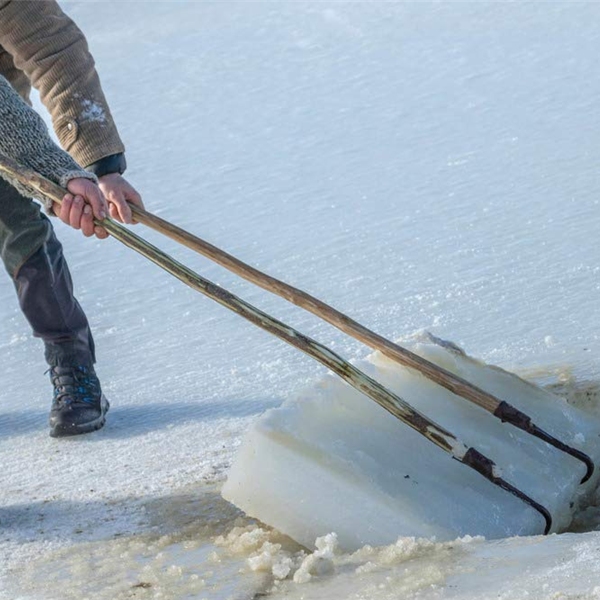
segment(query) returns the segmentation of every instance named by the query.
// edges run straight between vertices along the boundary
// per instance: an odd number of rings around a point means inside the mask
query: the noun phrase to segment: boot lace
[[[54,405],[71,404],[81,402],[91,404],[97,401],[101,393],[100,384],[95,374],[89,367],[81,366],[74,366],[72,367],[53,367],[49,369],[51,381],[54,387],[54,394],[53,401]]]

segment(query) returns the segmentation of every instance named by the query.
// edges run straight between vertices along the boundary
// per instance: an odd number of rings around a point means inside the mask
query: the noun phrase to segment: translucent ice
[[[267,412],[248,432],[223,490],[223,496],[246,512],[310,547],[316,538],[334,530],[343,549],[356,549],[366,544],[380,545],[394,542],[399,536],[434,537],[442,541],[470,534],[492,538],[543,533],[545,523],[541,515],[516,497],[485,480],[481,475],[459,463],[367,398],[333,376],[329,376],[279,408]],[[428,416],[492,459],[501,470],[504,478],[551,511],[554,532],[568,525],[573,509],[586,490],[593,489],[597,476],[583,486],[578,485],[586,469],[578,460],[509,425],[419,375],[376,352],[358,366]],[[589,454],[596,463],[600,458],[600,423],[556,396],[508,372],[472,359],[454,346],[426,336],[408,342],[412,350],[526,412],[538,426],[567,443]]]

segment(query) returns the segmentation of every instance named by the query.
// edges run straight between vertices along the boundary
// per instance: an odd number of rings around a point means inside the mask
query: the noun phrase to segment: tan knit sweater
[[[54,129],[63,148],[71,154],[80,165],[87,166],[107,156],[123,152],[124,148],[109,109],[84,35],[69,17],[65,15],[54,0],[0,0],[0,72],[24,98],[28,98],[30,81],[40,93],[41,100],[50,112]]]

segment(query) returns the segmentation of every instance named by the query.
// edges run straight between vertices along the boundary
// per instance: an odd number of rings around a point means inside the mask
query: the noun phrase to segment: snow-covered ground
[[[65,8],[86,32],[114,113],[128,148],[129,177],[144,194],[147,207],[266,271],[313,293],[392,340],[424,328],[463,346],[470,354],[549,384],[561,379],[596,401],[600,367],[600,253],[598,243],[600,116],[600,79],[597,75],[600,7],[597,3],[193,2],[65,2]],[[105,430],[75,440],[50,440],[46,424],[50,395],[40,343],[30,336],[7,277],[0,279],[2,386],[0,394],[0,597],[10,599],[107,598],[248,598],[273,590],[273,560],[278,575],[301,566],[303,549],[261,528],[220,498],[219,490],[244,433],[257,416],[322,378],[325,369],[174,280],[114,241],[90,241],[58,224],[82,302],[96,331],[100,377],[113,404]],[[334,539],[328,537],[297,578],[276,584],[273,598],[600,598],[599,533],[570,533],[548,538],[519,538],[493,542],[466,539],[452,544],[402,540],[394,547],[363,550],[360,555],[333,555]],[[166,240],[160,245],[208,277],[350,358],[363,358],[369,351],[339,332]],[[592,506],[572,529],[594,529],[600,521]],[[154,242],[160,238],[135,228]]]

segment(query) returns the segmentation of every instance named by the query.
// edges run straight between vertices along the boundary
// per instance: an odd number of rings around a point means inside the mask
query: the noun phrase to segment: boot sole
[[[69,424],[61,423],[53,425],[51,423],[50,437],[58,438],[59,437],[69,437],[92,432],[100,429],[104,426],[106,419],[106,415],[111,405],[104,395],[102,395],[101,402],[101,413],[97,419],[84,424]]]

